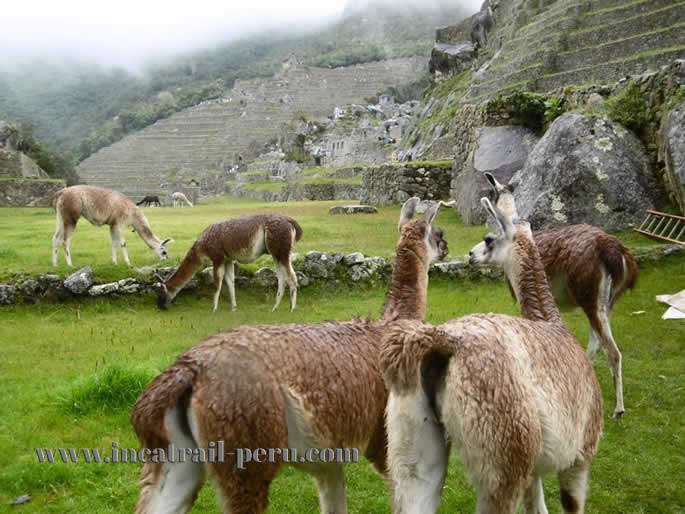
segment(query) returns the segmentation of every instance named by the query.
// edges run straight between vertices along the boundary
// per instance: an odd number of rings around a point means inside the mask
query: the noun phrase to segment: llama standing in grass
[[[193,207],[193,204],[189,200],[184,193],[180,192],[175,192],[171,195],[172,197],[173,207],[184,207],[184,204]]]
[[[153,206],[161,207],[161,203],[159,198],[158,195],[146,195],[142,200],[136,203],[137,206],[146,206],[148,207],[152,205]]]
[[[522,500],[527,513],[546,514],[541,474],[556,471],[560,482],[562,506],[565,512],[583,513],[590,465],[598,446],[603,419],[601,391],[590,360],[563,322],[549,288],[543,266],[528,224],[515,224],[483,198],[483,203],[496,218],[500,233],[488,235],[471,253],[472,264],[492,263],[503,267],[519,302],[523,318],[493,314],[473,314],[436,327],[414,321],[400,321],[387,330],[381,354],[381,367],[390,390],[387,411],[389,463],[393,480],[395,513],[418,514],[437,512],[447,467],[450,444],[457,449],[477,492],[477,513],[514,514]]]
[[[245,326],[220,333],[182,354],[173,365],[154,379],[137,400],[132,416],[132,423],[144,449],[165,449],[171,444],[178,448],[207,448],[221,440],[228,451],[238,448],[295,448],[301,457],[308,448],[357,448],[382,473],[386,473],[384,413],[387,394],[378,365],[381,338],[388,322],[401,317],[423,319],[425,315],[429,265],[434,259],[446,257],[447,247],[440,230],[432,225],[440,204],[428,210],[422,220],[410,220],[419,198],[412,198],[405,203],[401,216],[401,233],[392,282],[381,321],[361,320],[304,324]],[[245,462],[245,469],[237,469],[235,458],[229,455],[223,463],[146,463],[141,472],[141,491],[136,508],[137,513],[166,512],[185,512],[190,509],[207,474],[214,484],[224,512],[259,514],[267,508],[269,486],[284,464],[279,458],[276,462]],[[347,513],[343,465],[339,463],[293,463],[314,477],[318,487],[322,513]]]
[[[67,265],[72,266],[70,248],[71,238],[76,227],[78,220],[82,216],[92,224],[98,226],[105,224],[109,225],[112,247],[112,262],[117,265],[117,245],[120,246],[125,263],[130,266],[123,230],[124,226],[130,226],[150,248],[154,250],[161,260],[165,260],[169,257],[166,245],[174,241],[170,239],[161,240],[153,233],[147,219],[140,209],[129,199],[121,193],[93,186],[78,185],[65,188],[55,193],[51,199],[51,206],[56,210],[56,231],[53,238],[52,251],[53,266],[57,266],[58,258],[58,245],[63,244]]]
[[[158,306],[165,310],[178,293],[193,276],[204,260],[212,261],[215,292],[213,302],[213,311],[217,310],[223,280],[229,289],[232,311],[236,311],[234,262],[250,263],[265,253],[272,255],[278,279],[278,287],[273,312],[278,308],[287,282],[290,293],[290,311],[295,310],[297,293],[297,278],[291,263],[291,254],[296,242],[302,238],[302,230],[298,223],[290,217],[273,214],[256,214],[232,219],[215,223],[206,228],[193,245],[174,274],[161,284],[158,293]]]
[[[637,262],[620,240],[591,225],[579,224],[544,230],[535,231],[533,235],[555,298],[560,305],[580,306],[590,322],[591,332],[587,351],[590,358],[594,359],[599,348],[603,349],[607,356],[611,371],[615,390],[616,400],[613,417],[621,417],[625,410],[624,405],[622,379],[622,356],[612,334],[610,318],[614,306],[625,291],[634,287],[638,274]],[[496,205],[506,216],[515,217],[516,211],[511,186],[502,186],[493,175],[486,172],[486,176],[496,194]]]

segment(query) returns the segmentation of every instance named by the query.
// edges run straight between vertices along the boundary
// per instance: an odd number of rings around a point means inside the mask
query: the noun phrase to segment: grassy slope
[[[131,512],[137,492],[137,464],[38,464],[34,447],[110,447],[113,440],[123,447],[138,446],[129,422],[131,400],[108,400],[101,408],[83,407],[79,412],[65,405],[84,396],[73,393],[74,384],[85,383],[87,391],[95,375],[113,363],[136,375],[151,376],[172,362],[176,355],[216,331],[241,324],[349,319],[355,316],[378,317],[385,291],[377,288],[332,292],[310,288],[301,290],[296,313],[268,313],[274,292],[238,289],[239,312],[230,313],[224,297],[218,314],[210,314],[210,299],[206,291],[181,295],[169,313],[156,311],[153,298],[90,301],[78,304],[3,307],[0,311],[0,383],[3,393],[0,410],[0,512],[13,497],[29,493],[35,500],[20,508],[26,512]],[[593,470],[588,512],[679,513],[685,504],[682,420],[685,416],[683,385],[685,323],[659,319],[666,307],[654,301],[654,295],[685,289],[685,260],[675,257],[643,270],[637,289],[619,302],[614,317],[614,333],[624,356],[624,380],[627,414],[625,421],[610,420],[614,392],[606,360],[600,355],[595,363],[605,397],[605,431]],[[147,209],[153,225],[169,230],[177,239],[177,251],[186,250],[199,230],[212,220],[265,208],[295,215],[305,227],[305,237],[297,249],[351,250],[360,248],[371,254],[389,255],[395,242],[397,208],[383,209],[379,215],[364,217],[332,217],[325,214],[332,202],[278,205],[223,201],[192,210]],[[39,209],[15,209],[0,214],[0,240],[3,244],[0,265],[49,271],[49,240],[54,222]],[[429,322],[438,323],[472,312],[517,312],[503,283],[452,281],[432,281],[429,293]],[[348,465],[347,480],[350,512],[390,512],[384,482],[366,464]],[[289,468],[273,483],[271,512],[318,512],[318,501],[310,479]],[[126,268],[109,266],[108,232],[100,228],[97,237],[87,238],[87,230],[98,230],[84,223],[75,234],[76,264],[95,264],[97,273],[117,274]],[[472,512],[476,501],[457,460],[453,457],[441,512]],[[465,252],[484,232],[482,227],[460,227],[450,211],[439,216],[454,256]],[[587,321],[580,311],[570,311],[564,317],[584,345],[588,337]],[[129,244],[134,264],[154,263],[154,258],[139,240]],[[217,512],[214,494],[208,486],[201,494],[196,512]],[[552,476],[545,483],[551,513],[559,512],[558,489]],[[124,379],[114,392],[137,387]],[[7,247],[17,254],[7,257]],[[644,309],[644,315],[630,315]]]

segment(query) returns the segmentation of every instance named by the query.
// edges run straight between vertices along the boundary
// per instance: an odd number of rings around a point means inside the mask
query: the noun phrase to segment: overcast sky
[[[19,58],[38,56],[50,59],[63,56],[97,62],[105,66],[121,66],[134,70],[148,59],[210,46],[216,42],[234,39],[258,29],[274,27],[304,28],[342,14],[345,0],[113,0],[5,0],[0,9],[0,64],[15,61]],[[483,0],[452,0],[457,4],[461,4],[476,12]],[[426,0],[400,0],[422,4]],[[352,0],[357,3],[367,0]]]

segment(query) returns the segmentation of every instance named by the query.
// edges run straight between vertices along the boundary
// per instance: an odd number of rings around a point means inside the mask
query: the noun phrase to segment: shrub
[[[637,133],[641,132],[648,124],[651,119],[651,115],[649,109],[637,83],[632,81],[620,91],[608,99],[607,104],[609,115],[612,119],[618,122]]]

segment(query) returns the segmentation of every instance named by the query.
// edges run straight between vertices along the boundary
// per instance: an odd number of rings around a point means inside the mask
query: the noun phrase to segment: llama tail
[[[63,188],[54,193],[51,197],[50,202],[50,206],[54,209],[56,209],[57,203],[57,202],[62,195],[66,188]]]
[[[181,363],[182,356],[176,363],[156,377],[146,388],[135,403],[131,419],[132,424],[143,448],[167,450],[171,444],[171,438],[167,430],[166,418],[171,415],[170,411],[174,410],[174,415],[178,418],[175,424],[184,427],[188,427],[188,421],[185,414],[187,404],[197,372],[196,366],[192,363]],[[141,513],[147,512],[154,501],[163,475],[162,471],[164,464],[147,459],[142,468],[140,477],[141,491],[136,506],[135,513]]]
[[[614,284],[620,284],[618,291],[615,294],[616,300],[626,289],[631,289],[635,286],[638,275],[638,266],[636,260],[628,249],[622,242],[613,236],[610,236],[603,240],[599,249],[601,262],[604,266],[610,275]]]
[[[453,353],[452,340],[445,332],[429,324],[413,320],[401,320],[391,324],[385,334],[381,344],[380,365],[386,384],[399,392],[408,390],[417,387],[420,379],[424,380],[429,376],[436,378],[443,373],[447,362]]]
[[[145,199],[142,200],[136,203],[137,206],[139,206],[145,202]]]
[[[296,242],[300,241],[301,238],[303,234],[303,231],[301,227],[298,222],[294,219],[286,216],[286,218],[295,230],[296,234],[295,235],[295,240]]]

